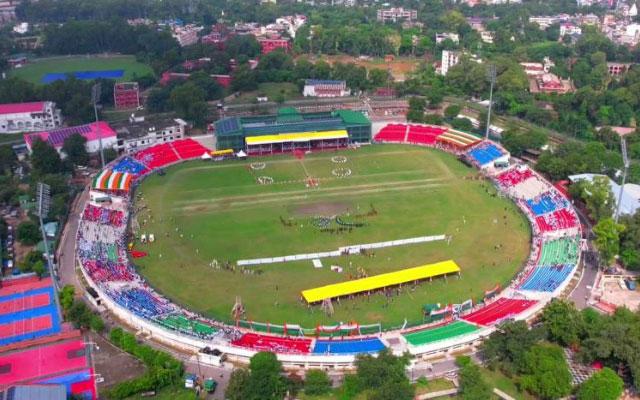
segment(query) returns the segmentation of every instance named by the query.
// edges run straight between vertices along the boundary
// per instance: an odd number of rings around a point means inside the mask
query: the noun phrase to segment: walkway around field
[[[238,260],[237,265],[242,266],[266,264],[305,260],[333,257],[337,257],[346,254],[357,254],[366,249],[375,249],[405,245],[410,244],[422,243],[445,240],[447,235],[441,235],[416,237],[405,239],[365,244],[359,244],[341,247],[337,250],[328,252],[299,254],[294,255],[266,258]]]

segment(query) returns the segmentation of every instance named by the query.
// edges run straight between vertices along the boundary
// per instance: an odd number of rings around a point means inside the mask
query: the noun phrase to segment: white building
[[[399,20],[414,21],[417,19],[417,10],[411,9],[405,9],[401,7],[400,8],[380,9],[377,10],[377,20],[381,22],[391,22],[395,23]]]
[[[575,25],[571,23],[563,23],[560,25],[560,29],[559,33],[560,37],[564,37],[566,35],[581,35],[582,33],[582,29],[578,26]]]
[[[448,39],[449,39],[455,43],[455,44],[459,44],[459,36],[457,33],[445,32],[443,33],[436,33],[435,37],[436,43],[437,44],[439,44]]]
[[[347,88],[345,81],[332,80],[328,80],[306,79],[303,91],[303,97],[341,97],[350,95],[350,89]]]
[[[450,67],[457,65],[460,62],[461,52],[457,51],[443,50],[442,53],[441,60],[440,75],[446,76]]]
[[[494,41],[495,33],[491,31],[481,31],[480,34],[481,40],[485,43],[491,44],[495,42]]]
[[[178,118],[149,121],[145,121],[145,117],[136,117],[132,114],[128,123],[114,127],[117,134],[117,141],[115,148],[126,153],[134,152],[153,145],[170,142],[184,138],[188,124],[183,120]]]
[[[26,22],[16,24],[13,28],[13,32],[19,34],[26,34],[29,30],[29,24]]]
[[[33,132],[56,128],[61,125],[62,121],[61,110],[57,109],[55,103],[50,101],[45,101],[41,102],[20,103],[6,104],[0,104],[0,134],[5,133]]]

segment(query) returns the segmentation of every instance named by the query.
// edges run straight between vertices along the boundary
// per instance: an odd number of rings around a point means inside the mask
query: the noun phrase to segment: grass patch
[[[21,143],[23,140],[23,134],[21,133],[12,133],[8,134],[0,134],[0,145],[8,144]]]
[[[197,399],[196,392],[192,389],[187,389],[180,385],[176,385],[163,388],[157,391],[155,396],[151,397],[144,397],[140,394],[129,397],[128,400],[146,399],[163,400],[190,400]]]
[[[492,371],[486,368],[481,368],[481,373],[482,375],[492,388],[497,388],[501,390],[514,398],[518,400],[535,400],[535,397],[527,393],[519,392],[517,387],[514,381],[499,371]]]
[[[451,381],[441,378],[435,378],[437,379],[430,380],[426,383],[418,382],[415,385],[416,391],[416,395],[418,395],[450,389],[454,389],[455,385]]]
[[[231,104],[236,103],[248,103],[255,102],[257,97],[268,97],[268,101],[278,101],[279,98],[285,101],[298,99],[302,98],[301,91],[299,90],[297,85],[289,82],[276,83],[270,82],[259,84],[258,89],[254,91],[244,92],[230,102]]]
[[[36,84],[43,84],[42,79],[47,73],[70,73],[76,71],[98,71],[119,69],[123,69],[124,73],[123,77],[117,80],[124,81],[131,80],[134,74],[141,76],[153,73],[152,69],[147,65],[137,62],[134,56],[120,55],[115,55],[101,56],[95,55],[93,56],[77,56],[34,59],[28,64],[22,68],[14,69],[10,72],[10,76],[15,76]]]
[[[397,145],[377,145],[335,153],[315,153],[301,161],[288,155],[261,159],[267,164],[263,170],[252,170],[246,160],[217,163],[189,162],[167,169],[165,176],[153,175],[142,183],[137,193],[137,206],[146,207],[135,218],[139,226],[138,233],[154,233],[156,243],[136,246],[140,250],[147,251],[150,256],[136,260],[139,271],[153,286],[173,300],[208,316],[228,320],[236,296],[241,296],[249,320],[274,323],[298,323],[305,327],[344,321],[357,321],[362,324],[380,322],[386,327],[400,326],[405,318],[414,323],[422,322],[421,306],[426,303],[458,303],[470,298],[476,299],[497,283],[505,284],[512,279],[529,252],[529,224],[513,203],[496,195],[490,183],[468,178],[477,174],[450,155],[431,149]],[[441,261],[454,259],[462,269],[461,278],[437,279],[395,292],[391,300],[380,294],[334,302],[335,313],[332,318],[325,316],[318,307],[308,307],[298,301],[302,290],[344,281],[364,270],[369,276]],[[379,249],[367,256],[355,255],[323,259],[324,268],[314,269],[310,261],[255,266],[262,274],[250,275],[212,268],[211,261],[235,263],[239,259],[270,257],[335,250],[342,246],[439,234],[453,235],[451,243],[441,241]],[[317,215],[327,216],[340,215],[348,220],[362,222],[365,226],[341,233],[322,232],[315,224]],[[346,178],[335,178],[332,169],[350,168],[352,174]],[[319,187],[309,189],[305,186],[306,174],[320,180]],[[258,185],[255,180],[262,175],[274,178],[272,185]],[[337,154],[347,156],[347,163],[336,164],[330,159]],[[329,265],[343,266],[342,275],[331,271]],[[338,228],[336,220],[330,220],[330,228]],[[367,215],[373,209],[376,215]]]

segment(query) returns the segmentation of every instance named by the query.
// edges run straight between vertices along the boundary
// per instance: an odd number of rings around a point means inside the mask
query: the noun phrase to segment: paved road
[[[598,266],[590,260],[583,260],[584,269],[581,279],[577,286],[571,294],[570,298],[575,304],[578,309],[582,309],[588,307],[588,301],[591,296],[591,292],[598,272]],[[587,250],[591,252],[594,248],[592,242],[593,235],[592,232],[592,225],[588,218],[587,218],[577,206],[575,208],[581,222],[586,229],[585,235],[587,238]]]

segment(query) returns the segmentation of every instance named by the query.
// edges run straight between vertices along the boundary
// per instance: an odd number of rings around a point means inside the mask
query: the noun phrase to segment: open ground
[[[29,60],[29,64],[23,67],[11,71],[10,75],[18,77],[36,84],[42,84],[42,78],[48,73],[71,73],[77,71],[102,71],[123,69],[124,73],[123,77],[117,80],[122,81],[130,80],[135,76],[153,75],[153,72],[150,67],[144,64],[137,62],[134,56],[116,55],[93,55],[91,56],[74,56],[43,58],[39,59]]]
[[[164,295],[192,310],[227,321],[236,296],[240,296],[247,311],[246,319],[277,324],[296,323],[306,327],[337,322],[382,323],[385,328],[400,326],[406,318],[411,323],[421,322],[421,305],[428,303],[455,303],[478,298],[497,283],[506,284],[517,272],[529,251],[529,224],[513,203],[499,196],[490,183],[477,179],[477,171],[465,166],[450,155],[436,150],[397,145],[373,145],[354,150],[309,154],[302,161],[289,155],[220,163],[188,162],[169,168],[164,176],[154,175],[146,178],[136,193],[134,226],[138,234],[155,234],[155,242],[136,246],[150,255],[135,261],[142,275]],[[405,286],[390,299],[379,294],[334,302],[335,314],[331,317],[324,315],[318,306],[309,307],[299,301],[301,290],[347,280],[365,271],[368,276],[441,261],[452,258],[462,269],[462,276]],[[242,259],[283,256],[294,254],[333,251],[342,246],[440,234],[451,235],[451,240],[379,249],[366,255],[345,256],[323,259],[324,268],[314,269],[310,260],[250,267],[260,273],[248,274],[213,267]],[[335,215],[344,223],[363,225],[349,229],[336,223]],[[336,169],[351,170],[349,177],[336,177]],[[261,176],[273,179],[273,184],[263,185],[256,183]],[[347,162],[335,163],[331,158],[337,155],[346,156]],[[331,272],[329,265],[343,266],[344,273]],[[307,187],[310,176],[317,183],[317,187]]]

